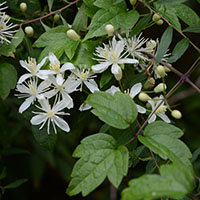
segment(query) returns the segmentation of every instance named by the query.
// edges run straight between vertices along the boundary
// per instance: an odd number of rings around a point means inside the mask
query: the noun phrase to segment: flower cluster
[[[74,66],[74,64],[69,62],[62,64],[52,52],[38,64],[34,58],[30,58],[26,61],[20,61],[21,66],[29,72],[20,77],[18,81],[17,88],[19,98],[26,98],[19,109],[20,113],[24,112],[31,104],[35,104],[37,108],[41,110],[41,112],[32,112],[36,114],[31,120],[31,124],[36,125],[41,124],[40,129],[47,123],[47,130],[49,134],[51,122],[56,134],[56,126],[66,132],[70,131],[69,125],[60,115],[70,115],[62,110],[66,109],[70,109],[74,107],[74,103],[70,94],[77,91],[82,91],[84,86],[92,93],[99,90],[98,86],[95,80],[98,74],[103,72],[111,66],[111,71],[118,82],[123,78],[123,70],[127,64],[133,67],[136,73],[146,73],[149,77],[145,83],[136,83],[129,89],[120,87],[120,88],[113,85],[105,91],[113,95],[118,91],[124,92],[130,95],[130,97],[135,100],[137,109],[140,114],[148,114],[152,113],[147,122],[152,123],[158,117],[170,124],[170,120],[165,113],[166,113],[167,109],[171,110],[163,95],[150,97],[147,93],[152,93],[154,94],[161,93],[165,94],[167,87],[165,83],[161,83],[155,86],[155,79],[151,76],[153,76],[157,79],[162,77],[163,78],[169,70],[165,67],[160,65],[158,67],[153,59],[148,57],[149,53],[155,56],[157,52],[158,41],[144,39],[141,35],[132,37],[127,34],[126,37],[118,36],[118,40],[114,35],[109,44],[103,44],[103,47],[97,47],[94,53],[94,59],[99,63],[92,66],[90,70],[79,66]],[[85,102],[79,108],[80,111],[88,110],[92,107]],[[162,60],[167,62],[167,55],[165,55]],[[50,104],[52,97],[54,104]],[[41,69],[45,65],[45,69]],[[152,91],[148,91],[148,89],[152,89]]]
[[[6,2],[4,2],[0,4],[0,43],[7,42],[5,43],[10,43],[10,39],[14,38],[13,37],[13,35],[16,31],[11,29],[15,28],[15,24],[14,26],[11,22],[9,25],[10,17],[3,11],[8,7],[3,7]]]

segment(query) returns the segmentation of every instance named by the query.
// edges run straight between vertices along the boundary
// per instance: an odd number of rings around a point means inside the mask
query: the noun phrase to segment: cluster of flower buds
[[[56,126],[67,132],[70,130],[68,123],[61,118],[60,115],[68,115],[62,110],[66,109],[70,109],[74,107],[74,103],[70,94],[78,91],[82,91],[83,85],[92,93],[99,90],[98,86],[95,80],[98,74],[103,72],[111,66],[111,71],[118,82],[123,78],[123,71],[128,64],[138,73],[145,73],[149,75],[148,79],[144,84],[140,83],[136,83],[129,89],[122,91],[124,89],[114,86],[114,85],[105,91],[113,95],[118,91],[127,93],[136,103],[137,110],[141,114],[147,114],[152,113],[148,120],[149,124],[155,121],[157,116],[169,124],[171,121],[166,114],[167,109],[171,111],[172,116],[177,119],[181,118],[181,113],[177,110],[172,111],[169,106],[165,98],[167,86],[164,82],[156,84],[156,79],[162,79],[163,82],[164,78],[169,70],[164,66],[156,64],[154,59],[148,57],[148,54],[156,55],[157,51],[158,41],[150,40],[141,37],[141,33],[138,37],[129,37],[128,33],[125,38],[118,34],[118,36],[112,36],[111,41],[107,44],[103,44],[103,48],[99,45],[94,53],[94,58],[98,63],[92,66],[91,69],[87,69],[82,66],[76,66],[72,63],[68,62],[61,65],[60,62],[52,52],[37,65],[35,58],[29,58],[28,61],[20,61],[21,66],[25,68],[28,72],[20,77],[17,85],[18,97],[22,98],[26,98],[19,109],[20,113],[24,112],[31,104],[36,104],[36,107],[43,112],[33,112],[36,114],[31,120],[31,124],[36,125],[41,124],[40,129],[47,123],[48,134],[50,129],[50,124],[52,124],[56,134]],[[67,34],[72,40],[80,40],[79,36],[74,30],[70,29]],[[111,25],[107,25],[106,27],[109,37],[114,33],[114,27]],[[81,111],[90,109],[92,107],[84,102],[79,109]],[[162,61],[166,63],[168,54],[163,57]],[[44,65],[49,68],[45,69],[41,69]],[[52,97],[54,104],[50,105]],[[149,93],[153,93],[152,97],[147,94]],[[163,93],[158,97],[157,93]]]

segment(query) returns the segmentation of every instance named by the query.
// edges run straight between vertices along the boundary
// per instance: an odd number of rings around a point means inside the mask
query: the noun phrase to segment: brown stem
[[[71,2],[67,5],[62,8],[51,12],[46,15],[43,16],[38,18],[27,21],[20,24],[17,24],[17,26],[21,26],[24,25],[38,21],[39,21],[50,16],[55,14],[58,13],[62,12],[62,11],[76,3],[82,0],[76,0],[72,2]]]
[[[187,38],[187,36],[185,35],[173,25],[159,13],[154,10],[146,3],[142,0],[137,0],[144,5],[146,7],[152,12],[157,14],[170,26],[174,28],[172,29],[174,29],[181,35],[185,38]],[[200,52],[200,50],[193,42],[189,41],[192,46],[199,52]]]

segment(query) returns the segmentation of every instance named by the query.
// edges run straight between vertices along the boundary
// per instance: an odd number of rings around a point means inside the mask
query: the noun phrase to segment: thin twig
[[[62,12],[62,11],[76,3],[82,0],[76,0],[72,2],[71,2],[67,5],[62,8],[51,12],[46,15],[43,16],[38,18],[27,21],[20,24],[17,24],[17,26],[20,26],[32,23],[38,21],[39,21],[50,16],[55,14],[58,13]]]
[[[146,7],[152,12],[157,14],[170,26],[174,28],[172,29],[174,29],[185,38],[186,38],[188,37],[184,34],[173,25],[159,13],[154,10],[146,3],[142,0],[137,0],[144,5]],[[193,42],[189,40],[190,44],[199,52],[200,52],[200,50]]]

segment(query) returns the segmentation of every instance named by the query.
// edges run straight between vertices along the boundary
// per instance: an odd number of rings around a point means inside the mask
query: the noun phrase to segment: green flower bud
[[[157,45],[156,41],[155,40],[151,40],[146,43],[146,47],[149,49],[154,49]]]
[[[157,22],[159,20],[160,20],[161,17],[157,14],[154,14],[152,18],[152,21]]]
[[[116,80],[119,81],[121,80],[122,76],[122,70],[120,70],[118,74],[114,74]]]
[[[32,27],[31,26],[27,26],[25,29],[25,33],[30,37],[32,37],[34,35],[34,31]]]
[[[20,9],[22,12],[26,12],[27,8],[27,4],[23,2],[20,4]]]
[[[141,92],[138,96],[139,100],[143,101],[144,102],[148,101],[150,99],[149,95],[145,94],[147,93]]]
[[[133,6],[136,4],[137,0],[130,0],[130,4]]]
[[[72,29],[71,29],[67,31],[67,36],[73,40],[78,41],[76,40],[80,40],[80,36]]]
[[[181,112],[178,110],[173,110],[171,113],[172,116],[176,119],[180,119],[182,116]]]
[[[155,79],[151,77],[151,78],[148,79],[144,84],[144,88],[147,89],[154,87],[155,83]]]
[[[165,77],[166,76],[166,72],[164,66],[160,65],[159,64],[156,68],[156,72],[162,77]]]
[[[156,20],[156,24],[160,26],[165,22],[161,19],[157,21]]]
[[[107,24],[105,27],[105,29],[107,33],[109,36],[113,35],[115,30],[114,29],[113,25],[111,24]]]
[[[154,88],[154,92],[157,93],[164,92],[162,91],[166,90],[167,86],[165,85],[167,84],[161,83],[159,84]]]
[[[57,13],[56,15],[54,15],[53,21],[56,22],[60,19],[60,17]]]

